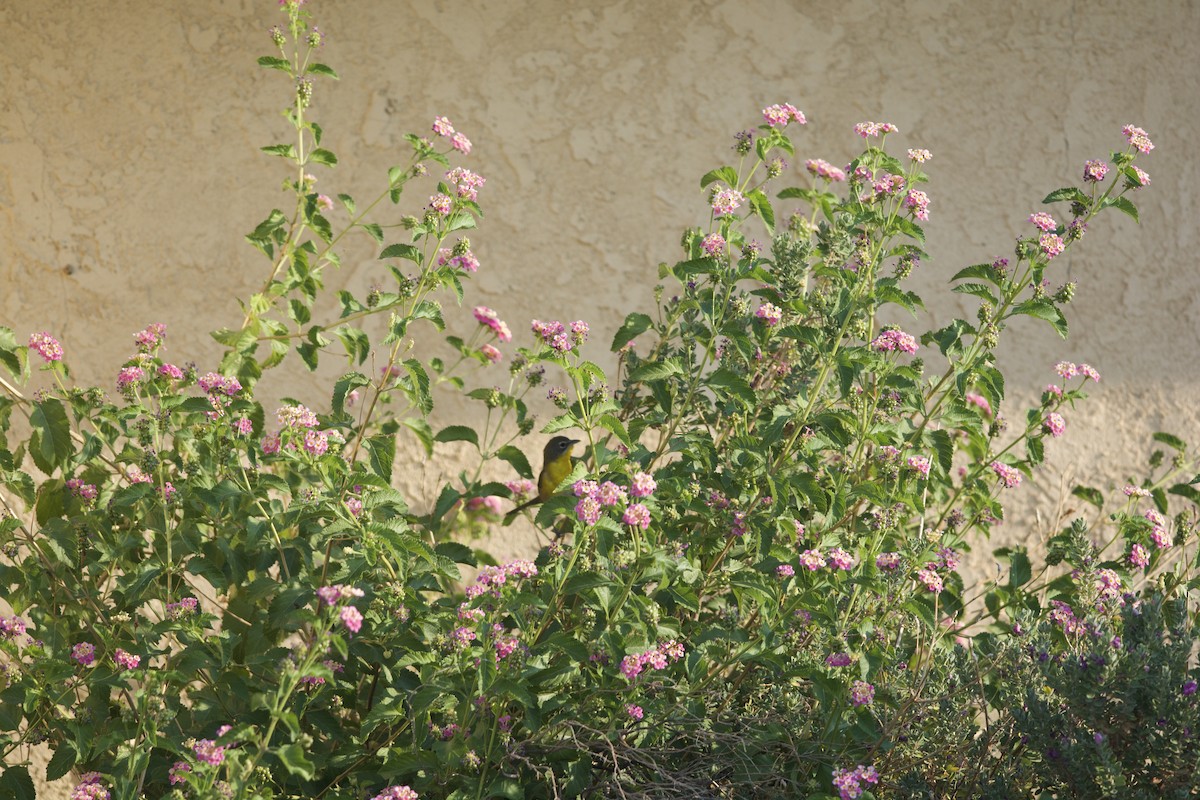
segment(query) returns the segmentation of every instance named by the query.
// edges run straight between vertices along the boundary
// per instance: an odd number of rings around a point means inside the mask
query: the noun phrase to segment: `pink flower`
[[[807,121],[803,113],[790,104],[775,104],[763,109],[762,113],[768,125],[772,127],[784,127],[792,121],[804,126]]]
[[[345,500],[345,505],[349,513],[356,518],[360,516],[363,510],[363,505],[361,500],[356,497],[350,497]]]
[[[334,207],[334,202],[328,195],[322,194],[318,194],[316,202],[316,206],[323,211],[331,211]]]
[[[731,213],[743,204],[744,200],[744,196],[739,192],[731,188],[723,187],[715,190],[710,197],[710,204],[716,217]]]
[[[625,707],[627,715],[635,720],[642,720],[644,716],[644,711],[640,706],[632,704],[627,704]]]
[[[631,481],[630,494],[634,497],[640,498],[652,495],[657,488],[657,484],[652,475],[640,471],[635,473]]]
[[[69,800],[110,800],[111,795],[108,789],[101,781],[101,775],[96,772],[87,772],[82,777],[81,783],[76,786],[72,792]]]
[[[489,363],[498,363],[504,358],[502,353],[498,348],[488,343],[486,343],[480,346],[480,352]]]
[[[782,310],[776,306],[768,302],[769,303],[762,303],[756,311],[756,315],[759,319],[763,320],[766,325],[770,327],[778,325],[782,318]]]
[[[451,138],[452,147],[465,155],[470,154],[472,147],[472,143],[463,133],[455,132]]]
[[[838,790],[840,800],[855,800],[863,795],[864,790],[862,783],[876,784],[879,779],[878,773],[873,766],[865,767],[860,764],[853,770],[847,770],[840,768],[834,769],[832,781],[834,788]]]
[[[171,785],[184,784],[187,780],[183,773],[191,772],[191,765],[184,761],[176,761],[169,771],[169,781]]]
[[[598,499],[593,496],[587,496],[580,499],[575,508],[575,512],[579,520],[590,526],[597,523],[601,515],[601,506]]]
[[[1057,229],[1058,224],[1051,215],[1045,212],[1037,212],[1030,215],[1029,220],[1032,223],[1038,228],[1044,232],[1050,232]]]
[[[449,196],[439,193],[430,197],[428,207],[433,211],[443,216],[447,216],[452,211],[453,201]]]
[[[924,163],[931,159],[932,155],[930,151],[926,149],[909,149],[907,152],[908,157],[913,161],[917,163]]]
[[[246,417],[242,417],[233,422],[233,427],[236,432],[243,436],[248,436],[253,430],[253,425],[250,419]]]
[[[134,655],[118,648],[113,655],[113,662],[120,668],[124,670],[132,670],[138,668],[140,661],[140,656]]]
[[[794,568],[788,564],[782,564],[776,567],[776,574],[781,578],[786,578],[794,576],[795,572]]]
[[[1151,184],[1151,179],[1147,172],[1135,165],[1132,168],[1137,178],[1137,184],[1142,187],[1147,186]]]
[[[75,478],[67,481],[66,486],[72,493],[75,496],[85,501],[85,503],[90,503],[95,500],[98,495],[98,490],[95,485],[84,483],[81,479]]]
[[[419,795],[407,785],[396,785],[388,787],[382,792],[370,799],[373,800],[418,800]]]
[[[448,182],[456,186],[458,198],[474,201],[477,199],[478,191],[486,181],[483,177],[463,167],[456,167],[445,174]]]
[[[449,136],[453,135],[455,131],[449,120],[444,117],[435,117],[432,127],[432,131],[439,136]]]
[[[853,129],[856,134],[865,139],[871,137],[877,137],[881,134],[885,134],[898,131],[897,127],[890,123],[878,123],[870,121],[862,122],[856,124]]]
[[[118,389],[122,392],[127,392],[131,390],[133,386],[145,380],[145,372],[140,366],[130,366],[121,369],[118,374],[116,383]]]
[[[31,334],[28,343],[28,347],[36,352],[48,363],[61,360],[63,356],[63,350],[59,342],[48,333],[44,332]]]
[[[281,445],[281,437],[279,432],[264,435],[261,441],[261,449],[264,455],[272,455],[279,452]]]
[[[1043,423],[1043,429],[1055,438],[1059,437],[1065,432],[1065,420],[1061,414],[1054,412],[1047,415]]]
[[[1086,160],[1083,175],[1083,181],[1097,183],[1103,181],[1107,173],[1109,166],[1104,162],[1100,160]]]
[[[944,588],[944,584],[942,578],[935,570],[931,564],[918,571],[917,576],[925,585],[929,592],[940,593]]]
[[[876,558],[876,566],[880,569],[890,571],[897,569],[901,563],[902,557],[900,552],[885,552],[879,554]]]
[[[1067,380],[1079,374],[1078,367],[1073,362],[1061,361],[1055,365],[1054,369],[1057,374],[1065,380]]]
[[[1094,382],[1100,382],[1100,377],[1099,372],[1089,365],[1085,363],[1079,365],[1078,369],[1079,373]]]
[[[643,504],[637,503],[632,503],[625,511],[622,517],[624,523],[636,528],[647,529],[651,521],[651,516],[649,511]]]
[[[91,666],[95,660],[95,646],[87,642],[82,642],[75,645],[72,649],[70,657],[81,665],[87,667]]]
[[[143,330],[134,334],[135,341],[139,349],[143,352],[150,352],[158,347],[165,338],[165,332],[166,326],[162,323],[152,323]]]
[[[716,257],[722,253],[726,246],[726,240],[718,233],[712,233],[704,237],[701,243],[701,247],[710,257]]]
[[[158,369],[158,374],[161,376],[176,380],[179,380],[183,378],[183,373],[180,368],[172,364],[164,363]]]
[[[931,461],[928,457],[922,456],[912,456],[907,459],[907,466],[920,474],[922,478],[928,478],[931,466]]]
[[[313,428],[319,423],[314,412],[302,405],[290,405],[281,407],[277,411],[277,420],[283,428],[291,430]]]
[[[328,449],[328,434],[323,431],[318,431],[310,429],[306,431],[303,446],[305,451],[314,457],[319,457],[325,454]]]
[[[606,481],[599,486],[597,497],[602,506],[609,507],[618,505],[625,502],[626,498],[626,490],[620,486],[610,481]]]
[[[356,607],[347,604],[342,610],[339,616],[344,627],[352,633],[358,633],[361,629],[363,617]]]
[[[194,753],[198,760],[213,766],[218,766],[223,762],[225,755],[225,747],[216,744],[215,740],[203,739],[194,743],[192,747]]]
[[[918,344],[913,336],[897,329],[891,329],[881,332],[871,344],[871,348],[879,352],[889,352],[898,350],[905,353],[912,354],[918,350]]]
[[[1044,233],[1039,239],[1039,247],[1049,260],[1064,252],[1065,244],[1062,239],[1058,235],[1051,233]]]
[[[818,549],[807,549],[799,556],[800,565],[811,571],[815,571],[826,566],[827,563],[825,558]]]
[[[930,202],[926,192],[914,189],[910,189],[905,198],[904,203],[906,207],[913,210],[915,218],[922,221],[927,221],[929,217],[928,207]]]
[[[978,393],[968,392],[964,395],[964,399],[969,405],[973,405],[980,409],[985,416],[992,416],[992,410],[988,401]]]
[[[497,312],[485,306],[478,306],[473,309],[474,316],[480,324],[492,330],[500,342],[508,342],[512,340],[512,335],[506,323],[498,318]]]
[[[805,166],[808,171],[814,175],[831,182],[841,182],[846,180],[846,175],[845,171],[837,167],[822,159],[810,159],[805,162]]]
[[[1019,486],[1022,480],[1021,474],[1017,469],[998,461],[993,461],[990,466],[995,473],[1001,480],[1005,488],[1011,489]]]
[[[573,493],[577,497],[597,497],[599,492],[599,486],[595,481],[582,479],[575,482],[572,486]]]
[[[1146,154],[1153,150],[1155,146],[1150,140],[1146,131],[1131,124],[1128,124],[1123,127],[1122,132],[1127,138],[1130,144],[1141,153]]]
[[[827,666],[836,667],[843,667],[848,666],[854,661],[848,652],[839,652],[828,655],[825,660]]]
[[[858,706],[869,705],[873,702],[875,694],[875,686],[865,681],[857,680],[853,682],[850,693],[851,699],[854,706]]]
[[[517,479],[519,480],[509,481],[505,485],[512,494],[514,499],[518,499],[532,495],[536,489],[536,485],[531,479]]]
[[[839,547],[834,547],[829,551],[828,560],[829,564],[835,569],[848,570],[853,568],[856,564],[856,560],[854,556]]]
[[[1147,497],[1151,495],[1149,490],[1131,485],[1126,485],[1123,489],[1124,494],[1128,496]]]

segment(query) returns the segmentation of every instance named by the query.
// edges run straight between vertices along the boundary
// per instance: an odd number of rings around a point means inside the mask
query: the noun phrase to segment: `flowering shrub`
[[[308,111],[333,69],[317,60],[326,39],[299,0],[286,0],[263,67],[287,74],[292,141],[263,148],[286,164],[288,200],[246,235],[265,260],[263,287],[243,304],[242,323],[213,333],[226,350],[219,364],[199,366],[168,360],[169,326],[157,321],[133,335],[135,354],[114,369],[114,393],[70,384],[77,344],[1,329],[0,583],[12,613],[0,618],[0,741],[10,762],[36,742],[51,746],[50,779],[81,771],[76,797],[519,798],[594,796],[974,797],[1184,794],[1196,781],[1194,616],[1185,546],[1194,542],[1197,494],[1183,443],[1164,433],[1149,475],[1110,520],[1070,522],[1036,574],[1024,549],[1000,550],[1008,580],[967,587],[958,560],[1004,519],[1004,499],[1035,471],[1098,371],[1066,362],[1021,423],[1006,419],[1005,381],[992,355],[1010,319],[1031,315],[1065,336],[1073,283],[1051,289],[1052,264],[1108,208],[1137,216],[1131,196],[1150,182],[1134,159],[1154,148],[1146,131],[1127,126],[1128,148],[1085,163],[1081,186],[1055,190],[1035,213],[1013,254],[959,270],[952,290],[979,298],[978,316],[931,331],[882,323],[893,304],[921,319],[922,300],[903,283],[925,258],[923,227],[938,207],[922,188],[929,150],[888,153],[889,122],[855,125],[867,148],[844,169],[812,157],[802,186],[782,186],[806,115],[787,103],[764,108],[763,123],[734,137],[735,162],[704,175],[705,225],[684,232],[682,260],[660,266],[656,309],[631,313],[612,337],[613,375],[600,368],[589,323],[535,320],[519,339],[493,308],[461,309],[470,275],[484,268],[464,234],[479,223],[486,179],[459,164],[473,144],[441,116],[369,203],[321,193],[315,172],[338,163]],[[536,390],[557,408],[540,433],[576,432],[585,449],[570,475],[531,519],[551,535],[536,559],[500,564],[465,542],[495,529],[507,508],[538,492],[533,467],[515,441],[538,428],[527,399]],[[392,489],[396,436],[471,447],[476,463],[427,502]],[[347,361],[324,406],[263,408],[256,390],[289,357],[314,370],[339,342]],[[374,241],[389,280],[362,297],[340,289],[333,319],[319,302],[345,236]],[[460,389],[487,410],[483,427],[433,426],[433,385]],[[418,358],[412,336],[422,326],[445,332],[456,359]],[[17,765],[0,776],[4,796],[31,794],[29,772]],[[507,362],[508,388],[468,388],[476,373]],[[495,461],[513,473],[505,484],[478,478]],[[387,324],[378,342],[365,331],[372,317]],[[1081,499],[1104,508],[1099,491],[1077,488]]]

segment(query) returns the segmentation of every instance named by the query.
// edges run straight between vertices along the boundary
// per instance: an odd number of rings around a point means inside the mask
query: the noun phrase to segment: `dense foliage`
[[[915,335],[883,321],[924,307],[904,282],[923,261],[927,151],[888,152],[889,123],[856,125],[866,149],[844,169],[806,158],[804,186],[785,186],[804,114],[786,103],[763,109],[764,123],[735,137],[736,162],[704,175],[708,220],[683,234],[681,261],[661,265],[654,309],[630,314],[612,337],[609,375],[585,321],[534,321],[522,347],[495,310],[459,311],[478,262],[465,235],[480,222],[484,178],[459,165],[472,143],[440,116],[370,203],[322,194],[312,171],[338,163],[309,114],[318,82],[337,76],[317,59],[325,39],[299,1],[289,0],[263,66],[288,76],[293,140],[263,148],[288,165],[289,208],[273,211],[246,236],[267,264],[263,288],[244,303],[242,325],[214,332],[226,354],[209,368],[169,361],[165,324],[149,324],[116,376],[116,395],[72,384],[67,364],[87,354],[42,332],[25,339],[0,328],[1,587],[12,614],[0,617],[0,743],[10,766],[0,778],[3,796],[32,796],[27,745],[50,745],[49,779],[80,772],[76,797],[434,798],[653,797],[1186,797],[1198,781],[1194,543],[1198,495],[1183,441],[1160,433],[1147,475],[1110,505],[1096,489],[1075,490],[1096,512],[1066,523],[1037,568],[1024,548],[996,551],[1008,570],[994,582],[965,582],[957,562],[1004,518],[1004,499],[1035,471],[1097,370],[1063,361],[1035,407],[1006,417],[1005,381],[992,356],[1011,319],[1032,315],[1065,336],[1073,284],[1052,287],[1057,259],[1109,208],[1138,216],[1130,197],[1151,181],[1134,160],[1154,148],[1144,130],[1126,126],[1127,148],[1085,165],[1081,185],[1052,191],[1030,225],[1011,256],[959,270],[952,290],[978,299],[978,316]],[[582,440],[574,471],[530,519],[547,537],[536,559],[497,564],[478,546],[512,504],[535,492],[534,429]],[[427,501],[393,489],[397,437],[413,436],[428,457],[450,442],[475,451],[474,464]],[[268,411],[255,397],[274,369],[294,354],[313,370],[341,345],[348,365],[319,410],[290,401]],[[371,237],[391,278],[364,297],[324,288],[345,236]],[[481,403],[482,426],[433,426],[438,386]],[[421,327],[445,332],[453,359],[423,355]],[[527,399],[545,392],[560,413],[538,427]],[[430,199],[414,214],[401,213],[411,191]],[[507,358],[508,388],[492,385]],[[513,481],[488,482],[501,463]]]

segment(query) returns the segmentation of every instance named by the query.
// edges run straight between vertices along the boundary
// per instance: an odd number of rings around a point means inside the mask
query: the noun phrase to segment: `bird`
[[[572,457],[573,446],[580,441],[563,436],[555,436],[546,445],[543,452],[543,466],[538,478],[536,496],[508,512],[505,518],[506,523],[510,522],[519,512],[528,507],[548,500],[554,493],[558,486],[573,470]]]

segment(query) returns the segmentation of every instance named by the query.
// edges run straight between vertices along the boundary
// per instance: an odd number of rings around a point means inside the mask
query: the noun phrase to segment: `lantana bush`
[[[74,774],[74,798],[312,798],[358,800],[609,797],[1188,798],[1200,779],[1195,548],[1198,480],[1184,441],[1158,433],[1147,468],[1114,497],[1083,485],[1074,490],[1084,515],[1059,521],[1044,559],[1015,546],[995,551],[996,579],[964,577],[959,560],[987,539],[1101,376],[1088,364],[1045,364],[1047,385],[1032,408],[1012,409],[994,353],[1014,317],[1034,317],[1065,338],[1074,283],[1061,283],[1063,257],[1107,211],[1138,217],[1134,199],[1151,181],[1138,162],[1155,148],[1146,131],[1128,124],[1119,150],[1081,165],[1072,185],[1049,192],[1011,251],[957,271],[950,289],[976,299],[976,315],[927,330],[922,301],[906,284],[927,259],[923,235],[939,204],[924,191],[933,153],[891,145],[902,133],[887,122],[855,125],[863,153],[843,167],[795,152],[807,118],[789,103],[765,107],[760,123],[734,136],[730,162],[701,177],[696,226],[683,232],[679,260],[658,265],[659,286],[612,331],[581,320],[538,320],[512,331],[499,311],[471,302],[469,280],[483,266],[471,247],[490,185],[470,168],[471,140],[439,116],[365,200],[332,191],[338,160],[313,112],[338,75],[323,60],[326,36],[301,0],[284,0],[260,67],[278,72],[288,97],[284,140],[262,148],[286,173],[286,200],[245,234],[263,282],[213,335],[224,355],[195,365],[162,320],[147,320],[108,387],[75,385],[69,365],[89,357],[85,343],[0,327],[0,671],[0,797],[32,798],[31,747],[49,747],[48,780]],[[554,495],[520,515],[545,536],[530,559],[499,563],[485,549],[512,507],[535,495],[540,448],[552,434],[578,439],[573,470]],[[414,452],[433,459],[450,442],[470,463],[429,497],[408,497],[392,485]],[[280,365],[313,370],[340,363],[321,403],[260,403],[279,389]],[[378,281],[364,296],[336,286],[339,252],[366,243],[379,253]],[[434,400],[450,391],[479,405],[474,426],[434,416]]]

